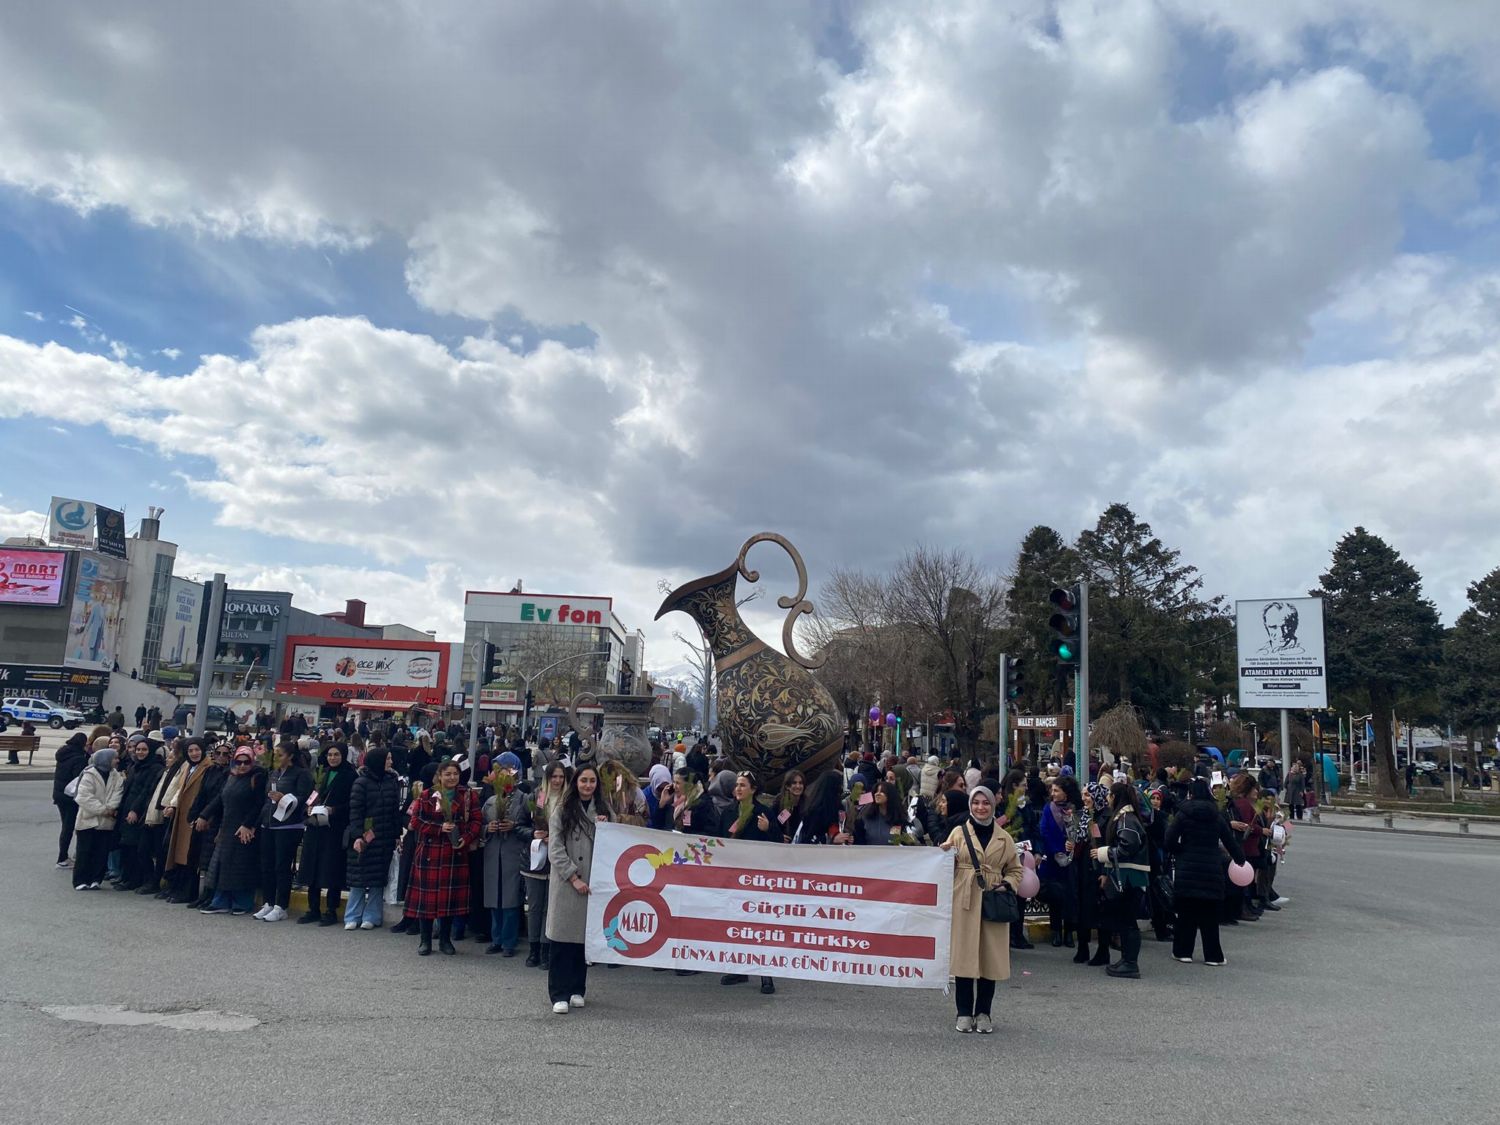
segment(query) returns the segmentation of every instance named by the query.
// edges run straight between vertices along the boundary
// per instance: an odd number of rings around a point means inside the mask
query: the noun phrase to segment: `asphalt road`
[[[553,1017],[539,972],[462,947],[460,957],[417,959],[413,939],[207,916],[132,895],[71,892],[67,872],[53,868],[56,822],[45,785],[14,781],[0,787],[0,1061],[0,1101],[6,1120],[39,1122],[270,1120],[279,1123],[520,1120],[525,1122],[823,1120],[1187,1122],[1191,1121],[1466,1122],[1494,1119],[1494,1032],[1500,1012],[1495,962],[1500,854],[1494,843],[1311,830],[1299,833],[1279,887],[1295,901],[1277,916],[1226,931],[1227,969],[1179,965],[1148,939],[1141,982],[1112,981],[1048,948],[1014,957],[1015,974],[997,997],[994,1037],[955,1035],[949,1000],[940,993],[785,982],[777,996],[639,969],[592,970],[587,1010]],[[68,1021],[43,1011],[44,1006],[118,1005],[183,1021],[202,1008],[255,1017],[253,1029],[223,1032]]]

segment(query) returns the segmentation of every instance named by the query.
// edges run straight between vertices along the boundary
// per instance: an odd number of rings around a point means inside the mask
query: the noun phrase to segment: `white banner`
[[[91,550],[95,544],[96,512],[94,503],[53,496],[51,503],[47,528],[47,539],[50,544]]]
[[[1304,709],[1325,709],[1328,705],[1322,598],[1310,597],[1240,601],[1235,602],[1238,658],[1238,700],[1240,708]]]
[[[954,859],[937,848],[789,845],[736,841],[603,823],[597,827],[590,884],[585,950],[590,962],[692,969],[870,985],[942,989],[948,984]]]
[[[340,644],[338,640],[330,638],[324,643],[302,643],[296,638],[290,638],[292,681],[346,685],[434,688],[438,687],[439,655],[435,643],[431,649],[364,647]]]

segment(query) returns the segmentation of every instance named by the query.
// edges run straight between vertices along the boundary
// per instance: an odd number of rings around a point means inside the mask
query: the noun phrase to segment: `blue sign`
[[[541,716],[538,730],[539,738],[555,741],[557,736],[558,726],[558,716],[552,715]]]

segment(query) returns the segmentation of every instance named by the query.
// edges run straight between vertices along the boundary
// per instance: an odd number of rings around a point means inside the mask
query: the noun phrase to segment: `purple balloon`
[[[881,718],[881,709],[877,706],[871,706],[869,713],[869,718],[872,723],[878,723]]]
[[[894,712],[889,712],[885,717],[886,725],[894,727],[898,724],[898,719]]]

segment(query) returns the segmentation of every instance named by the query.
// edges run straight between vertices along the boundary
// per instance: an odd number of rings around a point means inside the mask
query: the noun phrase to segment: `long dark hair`
[[[602,815],[613,821],[608,804],[601,793],[598,769],[592,765],[585,765],[578,768],[570,779],[560,811],[560,828],[565,837],[583,830],[585,825],[591,825],[597,816]],[[586,812],[578,790],[578,781],[584,772],[593,772],[596,782],[592,815]]]
[[[871,802],[860,811],[863,819],[871,819],[882,816],[878,804],[872,797],[875,792],[884,792],[888,801],[882,818],[889,824],[905,824],[907,819],[904,804],[899,789],[894,783],[883,781],[873,788]]]
[[[828,832],[837,822],[843,801],[842,777],[832,771],[821,775],[804,791],[802,820],[804,829],[814,835],[820,836]]]
[[[1068,776],[1060,776],[1051,780],[1051,784],[1063,790],[1068,802],[1077,808],[1081,809],[1082,805],[1081,791],[1075,778]]]
[[[1134,811],[1139,816],[1141,811],[1139,791],[1134,786],[1127,782],[1115,782],[1110,789],[1110,799],[1111,809],[1115,812],[1128,808]]]

